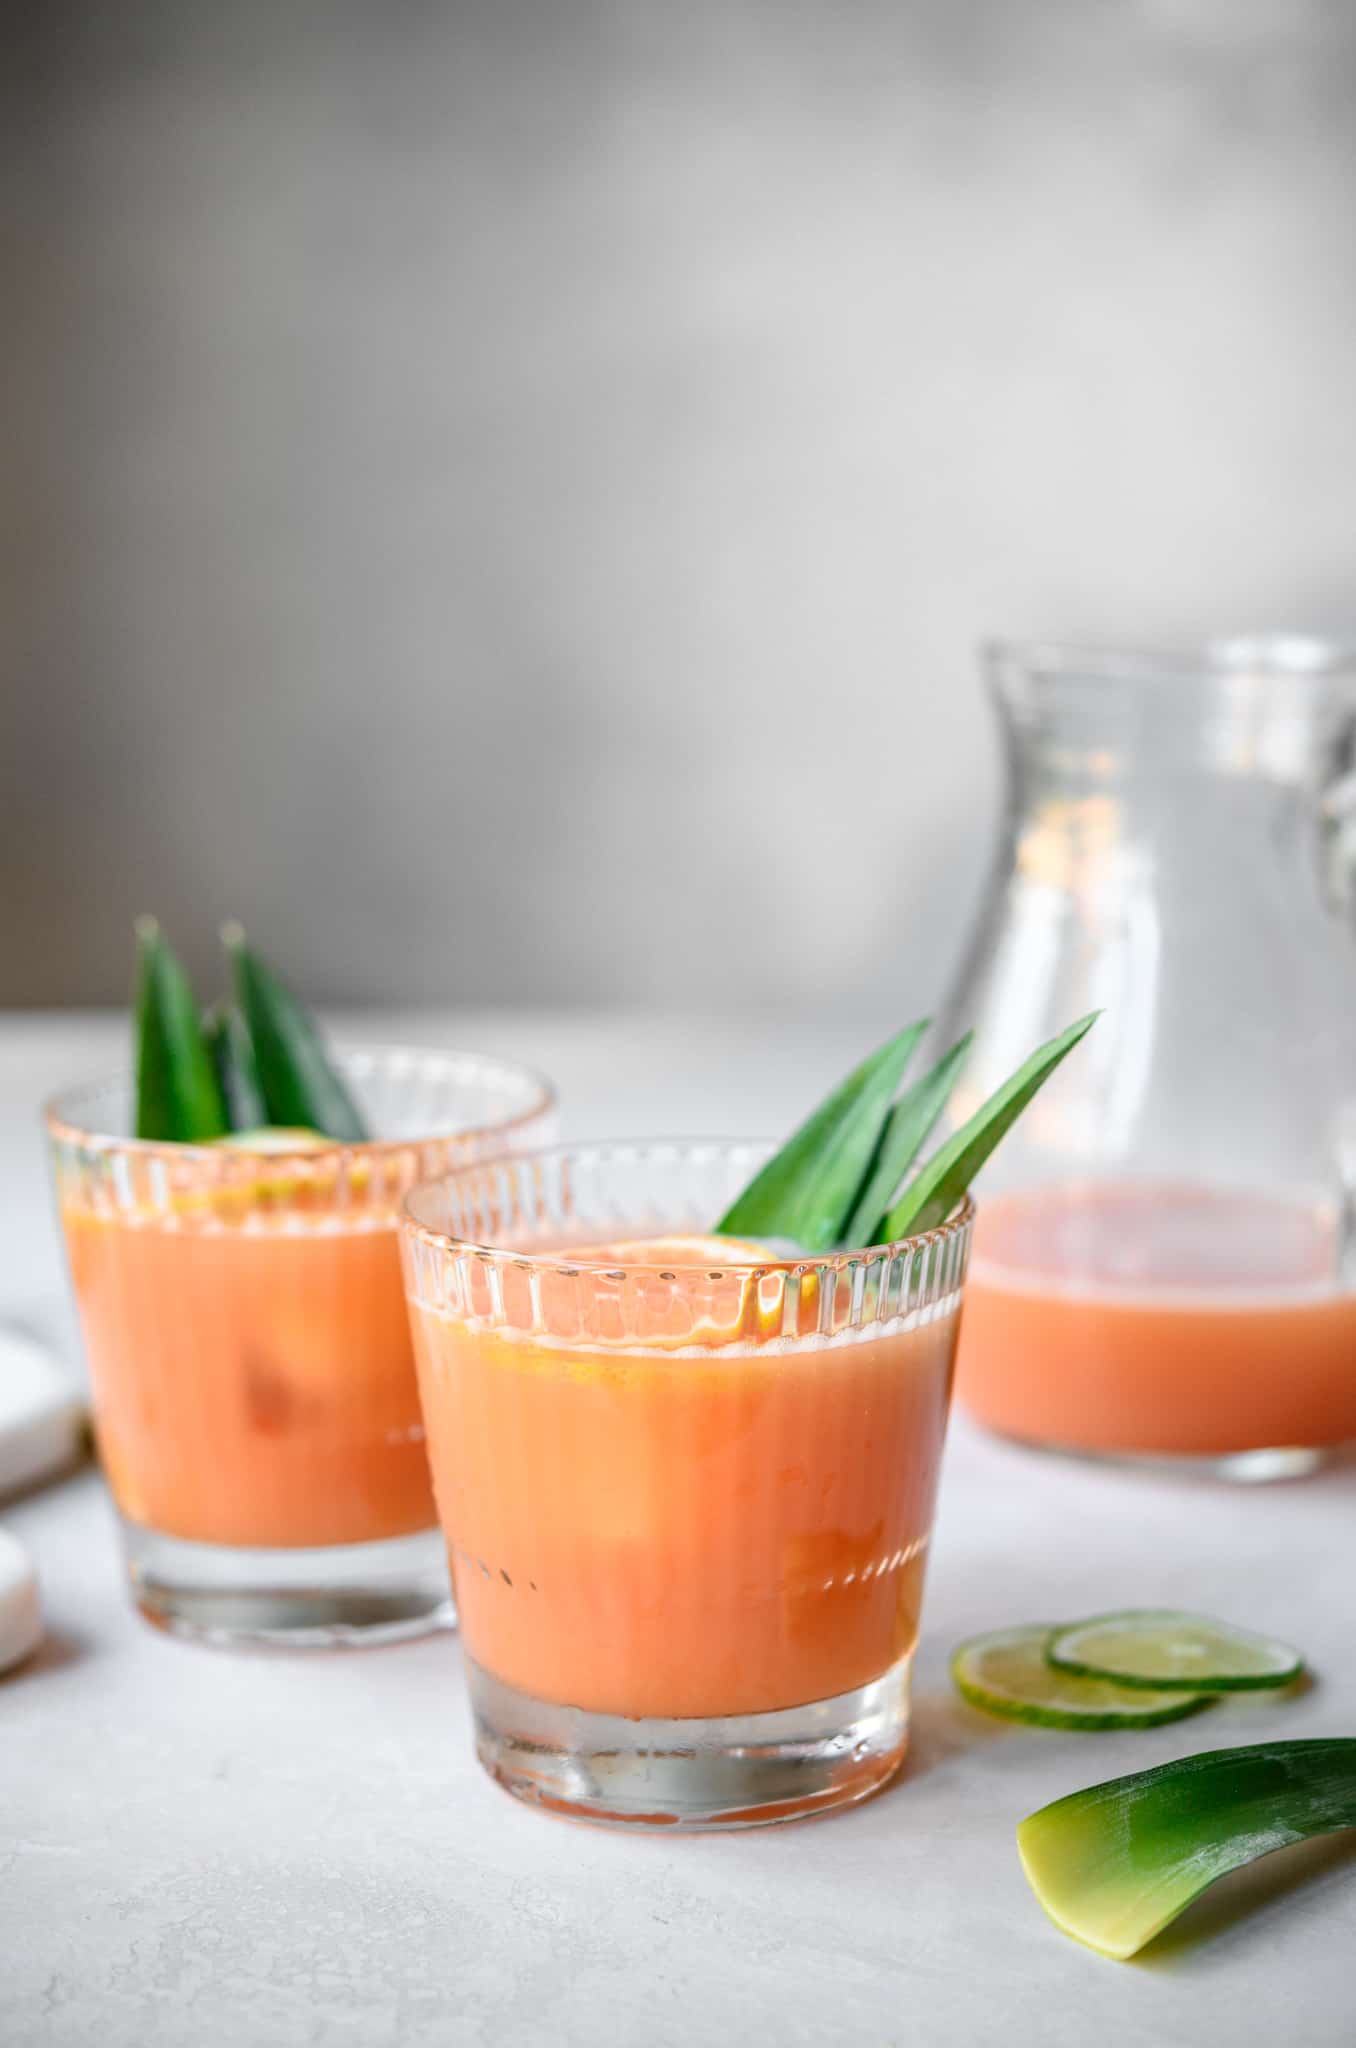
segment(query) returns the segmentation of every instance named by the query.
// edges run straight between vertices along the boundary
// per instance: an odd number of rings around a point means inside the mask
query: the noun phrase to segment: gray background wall
[[[33,2],[5,15],[3,185],[0,1001],[114,1000],[125,987],[130,915],[151,905],[201,966],[218,916],[237,911],[314,998],[724,1004],[922,1001],[947,973],[987,857],[998,766],[969,647],[987,629],[1157,638],[1219,627],[1353,622],[1356,10],[1344,0],[818,0],[419,5]]]

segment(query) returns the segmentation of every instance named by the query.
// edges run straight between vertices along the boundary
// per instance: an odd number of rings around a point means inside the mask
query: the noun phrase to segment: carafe
[[[963,1118],[1041,1040],[1094,1007],[1100,1020],[998,1151],[978,1186],[979,1214],[959,1368],[959,1399],[983,1425],[1029,1444],[1093,1455],[1195,1461],[1229,1477],[1266,1477],[1301,1472],[1356,1435],[1356,1276],[1352,1253],[1356,1176],[1356,953],[1348,917],[1356,848],[1356,650],[1304,638],[1223,642],[1176,656],[1010,645],[989,649],[985,665],[1006,748],[1008,802],[1000,855],[976,936],[945,1022],[975,1039],[953,1115]]]

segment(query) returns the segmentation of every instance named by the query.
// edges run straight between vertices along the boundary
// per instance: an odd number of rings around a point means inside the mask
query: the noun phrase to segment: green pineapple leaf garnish
[[[1219,1877],[1282,1846],[1356,1826],[1356,1738],[1288,1740],[1205,1752],[1089,1787],[1045,1806],[1022,1821],[1017,1831],[1019,1853],[1028,1880],[1044,1910],[1061,1930],[1107,1957],[1122,1961],[1135,1954]]]
[[[237,1008],[230,1002],[222,1001],[211,1006],[203,1016],[203,1028],[227,1108],[232,1132],[250,1131],[268,1124],[268,1116],[257,1074],[252,1045]]]
[[[154,919],[145,915],[136,921],[137,973],[135,1004],[136,1078],[136,1135],[141,1139],[190,1143],[208,1142],[229,1130],[227,1110],[187,974]]]
[[[909,1025],[862,1063],[817,1109],[739,1195],[715,1227],[720,1234],[752,1238],[772,1236],[788,1239],[805,1252],[828,1250],[838,1243],[870,1168],[900,1079],[930,1020],[922,1020]]]
[[[1055,1069],[1088,1032],[1100,1012],[1091,1012],[1036,1050],[923,1167],[884,1218],[872,1242],[894,1240],[934,1228],[946,1220],[967,1191],[976,1174]]]
[[[1038,1049],[927,1162],[888,1207],[919,1150],[941,1116],[971,1043],[968,1033],[897,1100],[894,1093],[929,1021],[911,1024],[860,1065],[812,1114],[730,1205],[715,1229],[721,1234],[786,1240],[805,1253],[880,1244],[934,1228],[952,1213],[983,1164],[1057,1066],[1089,1030],[1098,1013],[1093,1012]]]
[[[881,1241],[871,1235],[895,1195],[902,1180],[939,1119],[970,1048],[973,1035],[969,1031],[894,1103],[887,1118],[873,1165],[841,1234],[844,1245],[858,1246]]]
[[[363,1142],[370,1134],[348,1089],[329,1059],[319,1031],[309,1012],[246,942],[243,928],[233,920],[222,928],[222,938],[229,957],[236,1002],[269,1125],[312,1130],[342,1142]]]

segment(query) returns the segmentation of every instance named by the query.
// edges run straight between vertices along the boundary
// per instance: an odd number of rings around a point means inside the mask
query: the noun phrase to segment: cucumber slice
[[[1303,1671],[1303,1655],[1291,1646],[1205,1617],[1172,1610],[1148,1609],[1105,1614],[1056,1631],[1046,1651],[1050,1664],[1061,1672],[1111,1680],[1123,1687],[1205,1693],[1282,1687],[1293,1683]]]
[[[1090,1787],[1046,1806],[1023,1820],[1017,1830],[1018,1849],[1026,1875],[1043,1909],[1062,1931],[1112,1959],[1123,1960],[1135,1954],[1219,1876],[1289,1843],[1356,1826],[1356,1739],[1334,1738],[1275,1742],[1198,1754]]]
[[[1156,1726],[1186,1717],[1212,1703],[1206,1694],[1128,1690],[1106,1680],[1083,1677],[1058,1670],[1048,1662],[1047,1647],[1053,1631],[1048,1623],[995,1631],[963,1641],[952,1656],[951,1673],[956,1687],[968,1702],[991,1714],[1032,1725],[1090,1731],[1119,1728]]]

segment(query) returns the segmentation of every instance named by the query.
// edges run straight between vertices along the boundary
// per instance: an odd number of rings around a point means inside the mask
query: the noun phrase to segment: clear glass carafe
[[[1302,639],[1219,643],[1187,656],[1150,656],[1038,646],[992,648],[986,664],[1006,743],[1010,796],[998,868],[946,1024],[976,1034],[954,1113],[963,1117],[1040,1041],[1089,1009],[1104,1011],[1095,1028],[1021,1120],[983,1176],[958,1382],[959,1399],[987,1427],[1033,1444],[1096,1455],[1193,1460],[1234,1477],[1300,1472],[1356,1435],[1356,1283],[1351,1248],[1356,1062],[1356,947],[1350,929],[1356,742],[1356,650]]]

